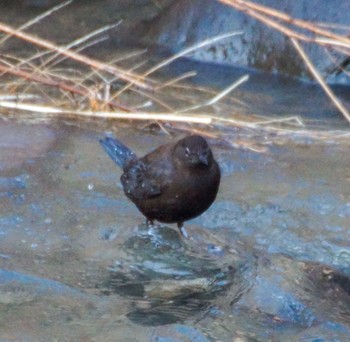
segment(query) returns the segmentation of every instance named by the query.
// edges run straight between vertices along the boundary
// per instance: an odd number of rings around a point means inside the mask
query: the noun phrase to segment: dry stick
[[[219,0],[222,2],[228,4],[253,17],[259,20],[267,25],[272,27],[290,37],[293,37],[302,40],[310,42],[314,42],[316,40],[312,38],[300,33],[298,33],[287,27],[277,22],[265,15],[259,13],[244,6],[243,6],[233,3],[229,0]]]
[[[144,78],[167,65],[168,65],[174,61],[179,58],[203,47],[223,39],[231,37],[242,34],[244,32],[238,31],[234,31],[236,32],[231,32],[220,35],[203,41],[180,52],[165,60],[153,67],[141,76],[139,77]],[[115,98],[121,94],[131,87],[131,85],[127,85],[115,94]]]
[[[0,62],[0,71],[14,75],[26,79],[51,86],[68,91],[69,92],[85,96],[93,100],[99,100],[98,95],[92,92],[88,92],[84,87],[78,87],[74,84],[71,85],[66,82],[64,82],[60,79],[54,79],[53,77],[49,78],[44,78],[40,75],[36,75],[31,72],[23,71],[25,70],[16,70],[13,66],[9,66],[5,65],[1,60]],[[127,112],[130,110],[113,101],[110,101],[109,104]]]
[[[96,75],[106,83],[110,84],[111,83],[116,81],[118,77],[115,76],[108,80],[104,79],[99,70],[93,70],[83,76],[85,77],[79,81],[78,85],[82,84],[86,81],[91,79],[92,77]],[[144,50],[138,51],[134,51],[125,55],[121,56],[118,57],[108,62],[109,64],[113,64],[119,62],[123,60],[130,59],[136,56],[139,56],[143,54],[147,51],[145,48]],[[135,67],[137,68],[147,62],[149,61],[145,60],[141,63]],[[132,71],[136,68],[132,67],[129,71]]]
[[[329,61],[330,61],[331,65],[328,66],[325,70],[327,73],[328,74],[323,77],[326,79],[333,74],[337,75],[340,72],[348,76],[350,76],[350,74],[346,69],[346,65],[342,65],[344,62],[344,57],[343,59],[339,61],[339,59],[332,55],[328,49],[325,49],[325,54]],[[336,51],[339,49],[332,49]]]
[[[149,76],[151,74],[167,65],[171,64],[174,61],[194,51],[201,49],[201,48],[214,43],[221,40],[235,36],[243,34],[243,32],[241,31],[233,31],[235,32],[230,32],[211,38],[207,39],[192,46],[183,50],[167,59],[166,59],[157,65],[153,67],[144,74],[143,77]]]
[[[211,105],[219,101],[220,100],[230,92],[249,80],[249,75],[244,75],[231,85],[225,89],[213,98],[207,103],[207,105]]]
[[[231,32],[220,35],[213,38],[210,38],[183,50],[167,59],[166,59],[155,66],[142,75],[143,78],[145,78],[156,71],[162,68],[176,60],[192,52],[210,44],[212,44],[223,39],[231,37],[242,34],[242,31],[234,31],[236,32]],[[119,96],[128,89],[132,86],[129,84],[124,87],[118,92],[113,96],[113,100]],[[165,104],[159,101],[161,100],[156,101],[163,105]],[[197,107],[203,107],[201,105]],[[146,96],[150,97],[149,95]]]
[[[0,95],[0,101],[11,101],[28,100],[37,99],[41,98],[37,95],[33,94],[17,94],[15,95]]]
[[[311,137],[318,140],[329,139],[341,138],[345,137],[346,138],[350,136],[349,131],[340,130],[330,131],[315,131],[295,129],[280,128],[268,125],[262,125],[261,126],[262,122],[254,122],[250,123],[246,121],[237,120],[233,119],[228,119],[217,117],[210,116],[217,126],[221,122],[226,126],[230,124],[236,127],[251,129],[253,130],[260,129],[266,132],[269,132],[281,136],[295,135],[303,137],[304,136]],[[294,119],[292,116],[290,119]]]
[[[90,88],[86,86],[85,87],[84,82],[89,79],[94,75],[96,74],[100,77],[103,77],[99,74],[99,70],[93,69],[90,73],[86,75],[83,79],[79,80],[75,83],[74,82],[75,87],[81,87],[81,89],[86,89],[85,93],[85,97],[92,98],[88,95],[91,93]],[[147,50],[144,50],[140,52],[134,52],[130,53],[125,56],[116,58],[116,59],[109,62],[109,64],[118,62],[119,61],[145,52]],[[68,80],[63,77],[65,76],[59,75],[60,76],[52,75],[57,78],[61,78],[64,83]],[[63,96],[66,96],[71,93],[71,90],[69,90],[64,93],[63,92]],[[113,106],[113,101],[111,100],[108,102],[104,101],[104,104],[109,104]],[[109,83],[118,78],[117,76],[112,76],[114,77],[113,79],[109,81]],[[98,100],[100,96],[96,95],[93,99],[94,99]],[[119,105],[117,106],[120,108],[125,110],[127,109],[126,108]],[[47,72],[48,73],[43,75],[47,76],[52,74],[48,72]],[[84,97],[79,103],[83,102],[85,99]],[[68,79],[69,83],[72,80]],[[130,110],[129,108],[127,111],[129,112]],[[34,70],[35,66],[33,66]],[[80,93],[80,95],[84,95]],[[63,90],[62,87],[61,90]]]
[[[166,87],[173,86],[183,80],[186,79],[193,77],[197,75],[197,72],[195,71],[192,71],[185,73],[162,84],[155,89],[158,90],[163,89]]]
[[[302,58],[309,70],[317,81],[321,86],[325,92],[328,97],[329,97],[336,107],[343,115],[350,124],[350,114],[342,103],[335,95],[314,66],[309,58],[301,46],[298,41],[293,38],[290,38],[295,48],[299,54]]]
[[[295,123],[298,126],[305,126],[302,120],[302,119],[297,116],[291,116],[291,117],[276,119],[271,119],[262,121],[258,121],[254,122],[255,124],[260,126],[263,125],[268,125],[272,123],[283,123],[287,122],[287,123],[291,124]]]
[[[97,117],[128,120],[166,121],[193,123],[210,124],[212,120],[210,117],[195,115],[175,115],[167,113],[131,113],[109,112],[103,112],[99,111],[95,112],[89,111],[73,111],[64,110],[54,107],[50,107],[30,104],[24,103],[19,103],[11,101],[0,101],[0,107],[23,110],[37,113],[39,112],[47,114],[52,114],[71,115],[87,117]]]
[[[73,41],[63,47],[66,51],[67,51],[78,45],[80,45],[95,36],[110,30],[118,26],[123,22],[120,19],[117,23],[109,25],[107,25],[103,27],[93,31],[88,34]],[[44,64],[40,65],[40,68],[42,68],[54,60],[57,56],[61,55],[62,54],[58,52],[52,56],[47,60],[46,60]],[[61,62],[67,58],[68,57],[64,56],[62,58],[55,62],[55,64],[49,66],[52,67]],[[97,40],[98,43],[101,40]],[[85,49],[86,47],[87,46],[82,47]],[[96,44],[96,42],[93,43]]]
[[[243,9],[246,8],[263,13],[271,17],[271,16],[279,19],[286,22],[310,31],[317,34],[327,37],[335,39],[347,44],[348,48],[350,44],[350,40],[348,37],[332,33],[332,32],[325,30],[314,24],[308,21],[303,20],[295,18],[285,13],[250,1],[244,0],[219,0],[222,2],[232,6],[236,7],[236,5]]]
[[[321,42],[324,44],[331,45],[335,42],[332,40],[327,40],[320,38],[313,39],[303,35],[295,33],[294,31],[260,14],[255,12],[255,10],[247,9],[249,6],[262,11],[270,15],[272,13],[280,19],[290,22],[302,24],[307,24],[305,28],[312,28],[316,33],[323,34],[328,37],[335,37],[343,42],[350,44],[350,39],[339,35],[335,35],[325,30],[320,29],[309,23],[301,20],[297,20],[281,12],[246,1],[238,0],[220,0],[220,1],[233,6],[260,20],[266,24],[280,31],[289,37],[297,51],[303,59],[310,71],[340,112],[342,113],[346,120],[350,122],[350,116],[347,110],[341,102],[334,94],[320,75],[309,59],[296,39],[312,42]],[[349,47],[345,43],[345,47]]]
[[[152,88],[149,83],[149,79],[147,82],[140,80],[140,77],[134,74],[128,73],[121,69],[116,67],[111,66],[96,60],[90,58],[85,56],[66,49],[63,47],[58,46],[46,40],[41,39],[37,38],[32,35],[17,31],[13,28],[3,23],[0,23],[0,31],[9,34],[33,44],[49,50],[57,52],[62,54],[69,58],[87,65],[94,68],[108,72],[126,81],[136,85],[142,88],[148,89]]]
[[[167,110],[171,113],[173,113],[174,112],[174,108],[167,104],[163,101],[159,99],[151,94],[146,93],[144,92],[140,89],[134,89],[134,92],[144,97],[146,97],[150,99],[152,101],[159,104],[159,105]]]
[[[17,32],[22,31],[26,29],[35,24],[44,18],[59,10],[64,7],[70,4],[73,0],[69,0],[52,8],[40,15],[22,25],[18,28],[17,27]],[[7,41],[7,40],[11,38],[12,35],[9,35],[0,40],[0,45]]]
[[[345,24],[332,23],[326,22],[321,21],[323,22],[316,21],[318,22],[312,22],[318,27],[330,29],[345,30],[347,33],[349,30],[349,26]]]
[[[42,51],[26,59],[22,60],[21,61],[20,63],[16,64],[17,68],[27,64],[31,62],[36,59],[41,58],[43,61],[43,58],[51,53],[51,51]],[[76,50],[75,51],[76,53],[81,51],[89,47],[97,44],[109,38],[107,37],[101,37],[92,41]],[[49,63],[46,59],[40,66],[34,65],[32,65],[33,69],[35,69],[35,71],[40,72],[41,69]],[[50,68],[54,67],[57,64],[61,62],[67,58],[67,57],[63,56],[62,58],[56,61],[52,64],[51,63]],[[53,58],[61,54],[57,53],[56,53]],[[52,58],[50,56],[50,62]]]
[[[230,92],[232,91],[245,82],[249,79],[249,75],[245,75],[243,76],[228,87],[223,90],[218,94],[213,97],[213,98],[209,100],[204,103],[189,107],[176,111],[176,113],[180,113],[185,112],[191,110],[193,110],[207,106],[213,105]]]
[[[108,100],[103,100],[107,99],[106,94],[106,89],[110,90],[111,85],[118,79],[114,76],[113,78],[107,80],[102,74],[100,74],[98,70],[94,70],[90,77],[94,76],[92,75],[97,75],[102,81],[104,92],[104,97],[102,98],[101,96],[100,102],[102,102],[102,106],[104,107],[114,102],[114,99],[108,95]],[[147,59],[146,61],[142,61],[138,64],[133,66],[129,71],[133,71],[147,63]],[[82,86],[83,88],[84,86],[84,82],[89,79],[91,78],[88,77],[84,77],[84,78],[77,83],[77,84]],[[135,89],[131,89],[135,92],[137,92],[141,90]],[[128,112],[129,112],[133,111],[133,109],[129,108]],[[151,97],[150,95],[146,94],[144,95],[147,97]],[[83,98],[80,102],[81,102],[85,101],[84,100]],[[101,87],[98,89],[102,89]],[[89,89],[88,86],[87,89]]]
[[[320,44],[323,45],[339,46],[344,48],[345,47],[346,49],[350,49],[350,47],[349,43],[347,43],[339,41],[333,39],[325,38],[315,38],[315,42]],[[348,54],[349,56],[350,52],[348,51],[342,53],[347,54]]]
[[[220,0],[250,15],[290,37],[294,37],[301,40],[312,42],[322,45],[329,45],[333,47],[333,49],[338,50],[346,55],[350,55],[349,49],[350,40],[346,37],[332,33],[328,31],[320,29],[318,26],[306,21],[293,18],[285,13],[253,3],[245,1],[243,4],[241,0]],[[322,34],[327,37],[331,37],[333,39],[318,37],[312,39],[303,35],[298,34],[286,27],[279,24],[268,18],[258,14],[255,10],[247,10],[245,6],[246,6],[260,10],[267,15],[274,16],[291,24],[297,25],[314,33]],[[243,6],[237,5],[237,2],[243,5]],[[342,49],[338,47],[344,47]]]

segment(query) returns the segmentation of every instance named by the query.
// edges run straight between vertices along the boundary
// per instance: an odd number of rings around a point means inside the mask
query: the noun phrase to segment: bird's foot
[[[158,232],[159,226],[153,222],[155,221],[147,218],[145,223],[147,227],[147,235],[153,237],[151,238],[155,238],[158,236]]]
[[[185,238],[188,239],[189,237],[189,236],[182,222],[178,223],[177,224],[177,225],[181,235]]]
[[[145,224],[149,227],[154,227],[154,220],[150,219],[147,218],[145,222]]]

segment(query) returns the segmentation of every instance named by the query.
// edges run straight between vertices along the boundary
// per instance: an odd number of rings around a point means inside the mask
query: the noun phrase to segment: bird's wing
[[[146,164],[143,161],[139,160],[137,162],[130,166],[130,168],[122,175],[121,180],[124,190],[128,197],[134,198],[143,199],[154,197],[159,195],[162,193],[161,180],[159,176],[153,172],[159,169],[154,168]]]

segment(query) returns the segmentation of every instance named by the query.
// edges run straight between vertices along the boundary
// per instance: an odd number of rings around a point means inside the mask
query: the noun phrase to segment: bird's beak
[[[205,153],[201,154],[200,153],[199,158],[200,161],[203,165],[208,166],[209,164],[208,159],[208,155],[207,153],[203,154]]]

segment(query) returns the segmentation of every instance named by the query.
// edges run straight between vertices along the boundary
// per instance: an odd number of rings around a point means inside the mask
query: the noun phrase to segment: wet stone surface
[[[223,171],[222,183],[217,200],[207,212],[185,225],[190,237],[187,241],[181,238],[175,225],[146,226],[142,216],[123,194],[119,180],[120,172],[100,147],[98,139],[105,134],[105,129],[87,125],[83,128],[65,124],[33,125],[0,122],[2,136],[0,190],[0,339],[5,340],[47,341],[48,336],[58,340],[113,341],[130,336],[135,341],[274,341],[348,341],[350,337],[350,305],[349,232],[350,212],[349,161],[345,156],[349,147],[346,143],[294,143],[272,146],[263,153],[222,147],[212,140],[213,150]],[[113,132],[140,155],[159,145],[181,136],[170,137],[161,132],[150,132],[124,127]]]

